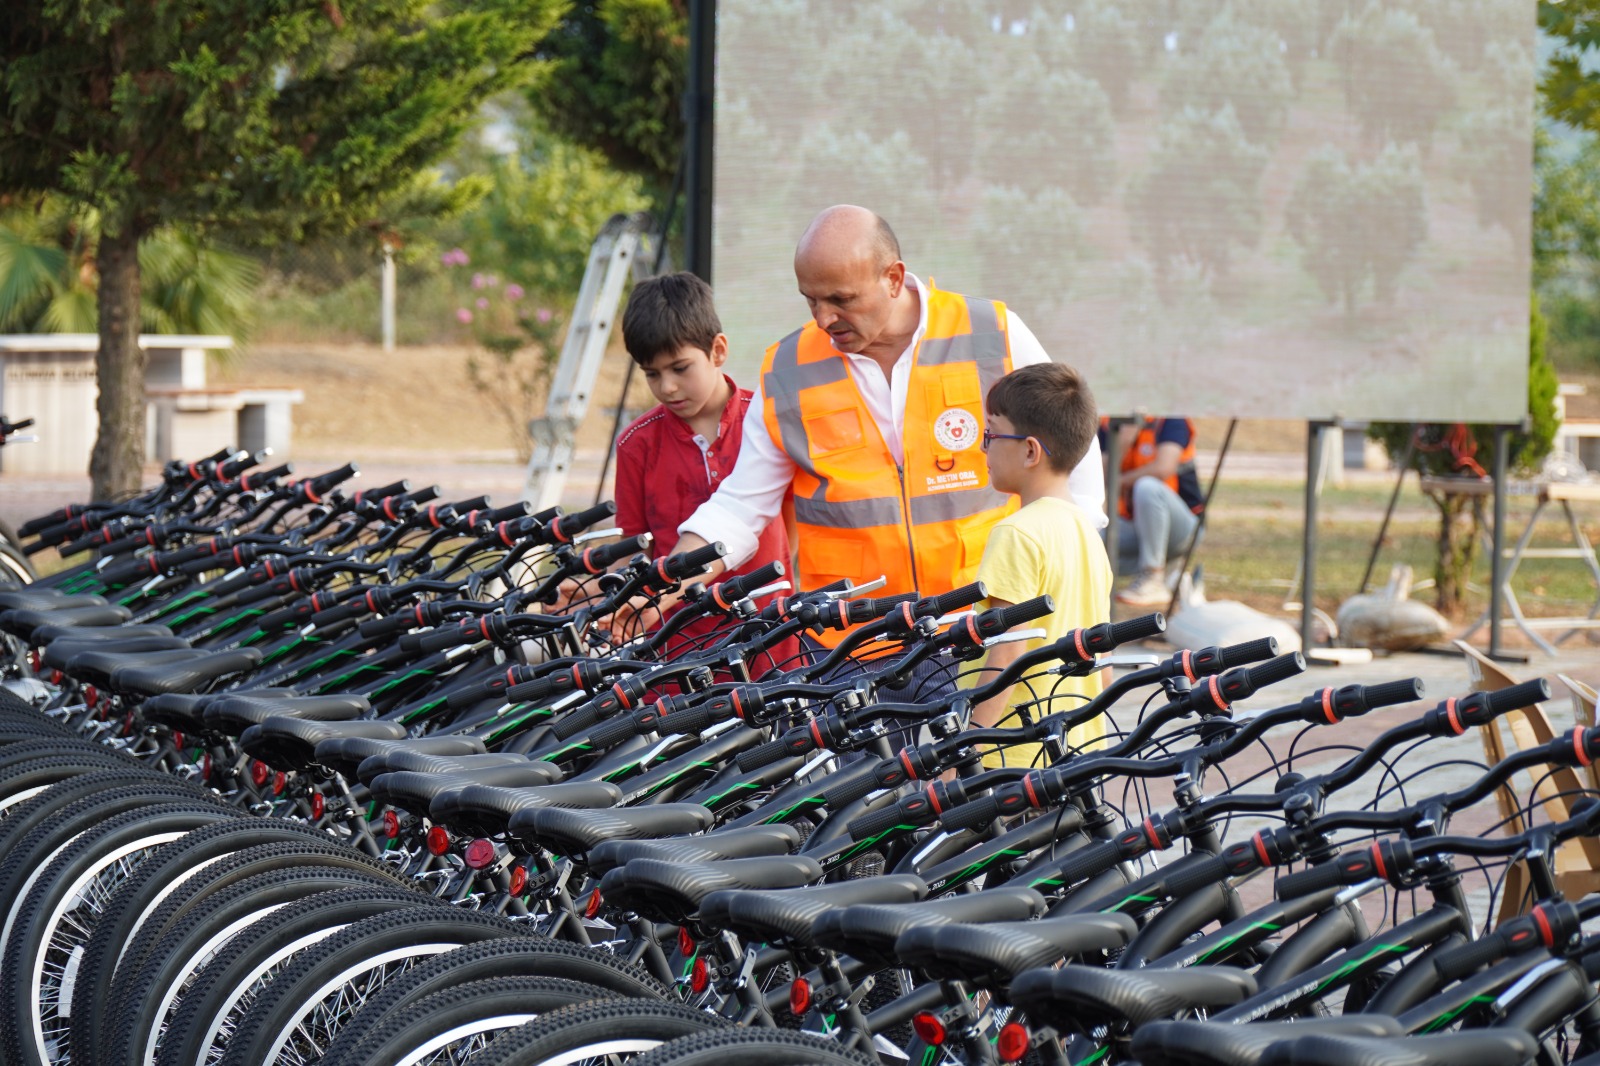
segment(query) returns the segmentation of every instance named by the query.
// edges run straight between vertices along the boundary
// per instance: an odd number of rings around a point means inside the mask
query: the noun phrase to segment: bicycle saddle
[[[133,635],[92,641],[56,640],[45,646],[41,654],[42,663],[80,680],[93,682],[109,673],[110,666],[126,664],[132,655],[158,651],[188,650],[188,642],[179,637],[154,635],[144,636]],[[114,635],[121,632],[121,626],[102,631]],[[79,663],[78,658],[92,656]]]
[[[235,734],[276,716],[325,721],[346,721],[358,719],[372,710],[365,696],[346,694],[300,696],[292,694],[261,696],[248,692],[236,694],[221,694],[207,703],[202,713],[203,720],[215,731]]]
[[[648,858],[687,863],[704,863],[730,859],[790,854],[801,842],[800,832],[786,823],[730,829],[720,829],[704,835],[685,838],[661,840],[616,840],[601,842],[587,856],[590,875],[597,877],[632,860]]]
[[[67,672],[77,680],[107,688],[115,688],[112,678],[118,670],[138,666],[156,667],[194,660],[211,653],[187,647],[136,651],[111,648],[88,650],[80,646],[79,650],[69,658]]]
[[[0,629],[33,642],[32,634],[38,628],[46,625],[78,627],[99,627],[116,626],[131,619],[131,613],[127,608],[118,605],[102,604],[56,608],[16,608],[0,611]]]
[[[276,715],[244,730],[237,739],[242,750],[277,770],[288,772],[304,770],[318,762],[317,753],[322,742],[332,739],[359,739],[361,734],[378,739],[394,738],[397,728],[395,723],[373,720],[336,721],[330,722]],[[403,736],[403,727],[397,730]]]
[[[1450,1033],[1407,1037],[1401,1040],[1327,1034],[1316,1034],[1283,1040],[1268,1047],[1259,1060],[1262,1066],[1516,1066],[1533,1061],[1539,1047],[1538,1042],[1525,1031],[1509,1028],[1494,1028]]]
[[[519,811],[536,807],[560,807],[574,809],[602,809],[616,806],[622,799],[622,790],[610,782],[573,781],[521,787],[476,783],[441,793],[430,803],[428,813],[431,820],[466,834],[487,837],[498,836],[507,832],[510,820]]]
[[[1096,1025],[1111,1021],[1137,1025],[1195,1011],[1202,1008],[1212,1009],[1234,1005],[1257,991],[1256,980],[1243,970],[1223,966],[1174,969],[1109,970],[1090,967],[1069,966],[1025,971],[1011,981],[1009,997],[1015,1005],[1026,1008],[1031,1016],[1064,1031],[1083,1031],[1085,1024]]]
[[[349,778],[355,778],[361,763],[374,755],[389,751],[402,750],[445,755],[482,754],[487,750],[481,740],[475,737],[460,735],[408,738],[406,727],[396,721],[380,720],[373,722],[329,723],[326,735],[315,744],[315,761]],[[382,726],[382,730],[366,728],[370,726]]]
[[[0,611],[30,609],[47,610],[95,606],[105,606],[110,602],[97,594],[67,594],[52,588],[19,588],[0,591]]]
[[[920,968],[935,978],[960,980],[989,985],[1004,985],[1025,970],[1053,964],[1080,955],[1123,947],[1138,929],[1133,920],[1124,914],[1082,914],[1019,924],[951,924],[915,927],[902,934],[895,943],[894,954],[906,965]]]
[[[612,870],[601,879],[602,898],[653,919],[682,925],[690,921],[704,898],[719,890],[794,888],[820,879],[823,872],[820,864],[808,856],[779,856],[730,860],[716,863],[686,864],[660,859],[639,859]]]
[[[519,764],[502,763],[484,767],[472,773],[443,773],[419,771],[396,771],[380,774],[369,785],[374,800],[427,815],[433,802],[443,794],[475,784],[496,784],[515,789],[549,785],[551,781],[546,766],[524,760]]]
[[[364,783],[369,784],[383,773],[406,771],[461,776],[487,784],[500,784],[505,782],[477,777],[480,771],[502,766],[538,767],[528,772],[540,775],[537,779],[518,778],[516,782],[522,785],[551,783],[562,779],[562,770],[554,764],[530,761],[526,756],[510,753],[469,752],[465,753],[420,751],[413,747],[403,746],[373,753],[358,765],[356,776]]]
[[[583,856],[604,840],[654,838],[684,835],[705,830],[714,823],[714,813],[698,804],[673,803],[618,810],[573,810],[551,807],[532,808],[520,811],[509,820],[508,830],[528,845],[540,847],[563,856]]]
[[[164,625],[152,623],[140,623],[105,627],[88,627],[51,624],[37,627],[33,631],[35,639],[42,644],[65,641],[83,644],[90,644],[101,641],[115,641],[137,637],[174,637],[172,630]]]
[[[217,679],[253,668],[261,662],[262,652],[254,648],[241,648],[236,650],[208,653],[183,661],[150,665],[138,664],[120,667],[110,672],[110,685],[114,690],[150,696],[176,692],[191,692]]]
[[[1259,1066],[1262,1054],[1273,1044],[1289,1039],[1317,1034],[1332,1034],[1384,1038],[1403,1037],[1403,1030],[1394,1018],[1378,1015],[1347,1015],[1338,1017],[1308,1019],[1291,1022],[1259,1022],[1235,1024],[1191,1021],[1156,1021],[1140,1026],[1133,1035],[1130,1048],[1133,1057],[1143,1066]]]
[[[818,919],[831,910],[861,904],[891,904],[916,902],[927,895],[927,885],[919,877],[901,874],[871,877],[853,881],[778,891],[718,890],[700,900],[700,923],[705,927],[730,930],[750,940],[766,943],[780,942],[801,947],[815,946],[811,931]]]
[[[1021,922],[1044,915],[1048,904],[1044,897],[1033,889],[1014,886],[1001,886],[980,892],[935,900],[895,905],[862,904],[832,910],[817,919],[811,931],[812,940],[819,946],[860,958],[886,962],[893,958],[895,941],[913,927],[968,923]]]

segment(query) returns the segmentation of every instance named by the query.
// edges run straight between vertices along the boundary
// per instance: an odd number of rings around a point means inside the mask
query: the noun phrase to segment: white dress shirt
[[[679,534],[694,533],[709,542],[722,542],[726,548],[725,563],[733,569],[754,556],[760,531],[779,513],[797,467],[770,435],[765,422],[762,383],[757,379],[742,429],[742,441],[735,467],[710,498],[679,526]],[[904,463],[904,418],[914,351],[927,327],[927,303],[923,283],[908,271],[906,281],[915,292],[921,309],[917,329],[886,379],[879,365],[864,354],[843,354],[855,384],[898,465]],[[1075,503],[1086,511],[1102,529],[1106,525],[1104,479],[1098,440],[1092,440],[1087,454],[1069,476],[1069,487]],[[1013,368],[1051,361],[1033,332],[1008,307],[1007,326]]]

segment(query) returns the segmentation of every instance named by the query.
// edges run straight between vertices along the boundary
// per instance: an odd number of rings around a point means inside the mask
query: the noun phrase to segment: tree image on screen
[[[834,202],[863,203],[894,225],[911,271],[941,287],[1007,301],[1056,357],[1087,369],[1103,407],[1259,417],[1515,420],[1526,377],[1535,13],[1529,0],[889,0],[865,5],[836,0],[719,0],[714,282],[734,347],[733,373],[749,376],[763,349],[806,320],[791,272],[794,243],[815,211]]]

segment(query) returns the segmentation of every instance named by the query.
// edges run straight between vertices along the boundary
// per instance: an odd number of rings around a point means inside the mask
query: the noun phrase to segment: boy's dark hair
[[[1098,414],[1092,392],[1077,371],[1066,364],[1050,362],[1018,368],[998,380],[990,390],[986,400],[986,412],[1009,419],[1018,434],[1037,438],[1047,448],[1049,467],[1057,473],[1068,473],[1081,462],[1098,430]]]
[[[690,272],[679,272],[646,279],[635,286],[623,315],[622,328],[625,347],[635,362],[646,367],[662,353],[675,353],[686,345],[709,352],[722,328],[714,306],[711,287],[703,280]]]

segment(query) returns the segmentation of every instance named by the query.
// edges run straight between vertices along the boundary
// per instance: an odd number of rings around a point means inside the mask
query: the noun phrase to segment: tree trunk
[[[138,259],[138,235],[128,226],[117,236],[101,236],[97,257],[99,284],[97,300],[99,344],[96,358],[98,434],[90,459],[91,495],[97,501],[134,493],[140,487],[145,456],[146,421],[144,384],[147,355],[138,343],[141,305],[141,289]]]
[[[1457,618],[1465,611],[1468,579],[1478,551],[1479,535],[1477,512],[1470,497],[1458,494],[1441,494],[1433,498],[1441,513],[1436,576],[1436,609],[1448,618]]]

